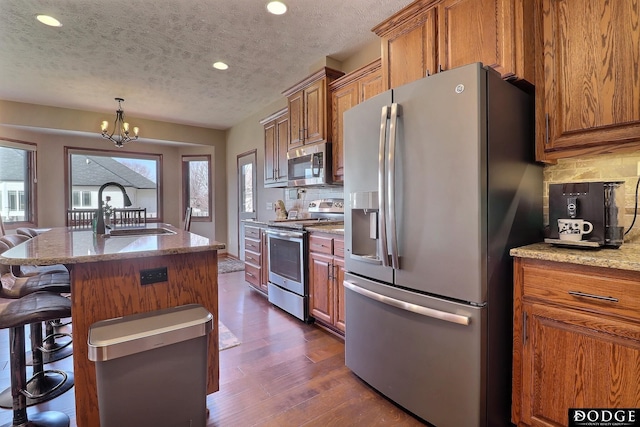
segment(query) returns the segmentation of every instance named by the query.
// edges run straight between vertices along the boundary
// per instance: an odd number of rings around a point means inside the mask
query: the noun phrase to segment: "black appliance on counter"
[[[270,222],[268,227],[265,231],[268,241],[268,298],[270,302],[303,321],[309,322],[313,320],[309,314],[309,291],[307,274],[308,270],[308,234],[306,227],[317,225],[326,225],[344,222],[344,212],[343,199],[322,199],[311,201],[308,206],[309,218],[290,220],[278,220]]]
[[[553,184],[549,184],[549,234],[544,242],[565,246],[593,248],[605,247],[618,247],[622,245],[624,236],[624,181],[606,181],[604,182],[577,182]],[[558,220],[563,218],[574,219],[581,219],[590,222],[593,226],[593,230],[578,241],[559,240]]]

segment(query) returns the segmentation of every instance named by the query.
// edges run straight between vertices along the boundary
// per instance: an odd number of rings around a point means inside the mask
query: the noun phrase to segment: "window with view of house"
[[[0,139],[0,214],[5,224],[17,224],[26,223],[33,224],[35,220],[35,180],[36,145],[9,140]]]
[[[207,155],[201,156],[196,156],[186,155],[182,156],[183,180],[183,195],[184,207],[183,212],[185,212],[187,207],[192,207],[192,221],[196,221],[200,220],[205,221],[211,220],[212,204],[211,184],[212,180],[211,175],[211,156]]]
[[[161,155],[132,154],[127,152],[125,156],[116,152],[73,149],[67,148],[67,160],[69,173],[67,187],[68,209],[98,209],[98,203],[104,204],[107,199],[111,208],[124,208],[124,198],[119,188],[115,186],[109,186],[104,189],[102,195],[102,201],[98,201],[98,191],[102,185],[111,182],[118,183],[124,187],[132,203],[131,208],[146,208],[147,220],[161,219],[160,187],[161,177]]]

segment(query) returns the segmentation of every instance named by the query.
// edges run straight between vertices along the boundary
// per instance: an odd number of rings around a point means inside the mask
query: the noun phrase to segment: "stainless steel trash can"
[[[97,322],[90,326],[88,341],[88,358],[96,364],[97,390],[101,427],[182,426],[206,426],[206,392],[208,335],[213,329],[213,315],[200,305],[191,304],[172,308]]]

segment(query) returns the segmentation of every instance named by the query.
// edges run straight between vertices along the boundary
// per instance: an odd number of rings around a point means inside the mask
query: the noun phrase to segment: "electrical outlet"
[[[140,281],[141,285],[147,285],[155,283],[163,282],[167,282],[168,278],[168,274],[167,267],[156,268],[150,269],[140,270]]]
[[[271,202],[267,202],[266,205],[266,210],[271,211],[269,210],[273,210],[273,203]]]

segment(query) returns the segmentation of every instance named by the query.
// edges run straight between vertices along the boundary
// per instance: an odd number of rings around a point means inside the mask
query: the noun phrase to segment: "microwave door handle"
[[[385,204],[386,198],[385,175],[385,153],[387,129],[387,121],[390,108],[386,105],[382,107],[381,114],[380,130],[379,149],[378,178],[378,214],[379,212],[378,225],[380,234],[378,251],[383,266],[389,266],[388,247],[387,242],[386,213]]]
[[[387,192],[387,208],[388,212],[387,219],[387,227],[390,233],[389,237],[391,248],[391,264],[394,269],[399,269],[399,262],[397,238],[395,197],[396,181],[396,172],[395,163],[396,149],[397,121],[400,111],[400,106],[396,103],[391,104],[391,114],[389,130],[389,147],[387,161],[387,183],[388,187]]]
[[[311,156],[312,173],[313,177],[319,177],[320,175],[321,168],[320,161],[320,153],[312,153]],[[317,168],[317,173],[316,171]]]

